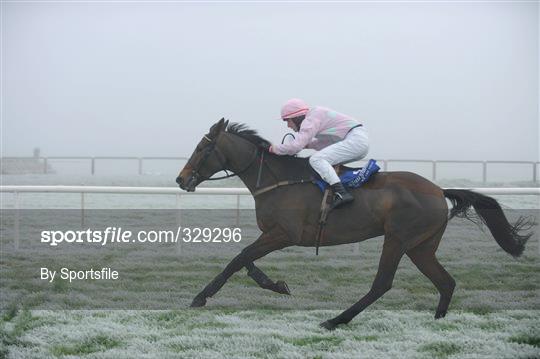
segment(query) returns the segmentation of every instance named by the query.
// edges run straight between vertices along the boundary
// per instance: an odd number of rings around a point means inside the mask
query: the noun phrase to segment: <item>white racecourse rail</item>
[[[437,175],[439,164],[473,164],[482,165],[482,174],[483,182],[486,183],[488,179],[488,165],[499,164],[511,164],[530,165],[532,170],[532,181],[536,182],[538,178],[538,166],[540,162],[536,161],[503,161],[469,160],[437,160],[415,159],[378,159],[379,162],[382,163],[383,171],[387,171],[389,163],[418,163],[431,164],[432,170],[431,177],[433,181],[437,181]],[[69,161],[74,160],[90,160],[90,171],[91,175],[95,175],[96,171],[96,162],[99,160],[108,160],[137,161],[138,165],[138,174],[141,175],[144,173],[143,168],[143,161],[156,160],[187,161],[187,157],[95,157],[86,156],[82,157],[65,156],[55,157],[0,157],[0,163],[11,161],[23,161],[27,160],[34,161],[42,161],[43,173],[47,174],[49,170],[48,167],[49,161],[60,160],[65,160]]]
[[[237,195],[237,224],[239,217],[239,199],[241,195],[250,195],[248,188],[199,188],[194,192],[187,192],[175,187],[131,187],[109,186],[31,186],[6,185],[8,186],[0,186],[0,192],[14,193],[15,197],[14,209],[16,210],[15,223],[15,236],[14,240],[15,248],[19,248],[19,193],[81,193],[81,215],[82,223],[84,223],[84,193],[91,193],[137,194],[153,194],[176,195],[178,204],[181,196],[206,195]],[[455,188],[458,189],[466,189],[488,195],[540,195],[540,187],[524,187],[522,188]]]

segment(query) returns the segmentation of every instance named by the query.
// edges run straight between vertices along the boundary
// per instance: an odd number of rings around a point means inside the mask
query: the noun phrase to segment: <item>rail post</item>
[[[138,160],[138,174],[141,175],[142,175],[142,160],[143,162],[142,158],[139,157]]]
[[[44,159],[43,164],[43,173],[46,174],[47,174],[47,170],[48,162],[47,157],[42,158]]]
[[[240,219],[240,195],[236,195],[236,227],[239,227]]]
[[[487,161],[483,161],[483,176],[482,174],[483,179],[483,183],[486,184],[487,182]]]
[[[85,224],[85,193],[83,192],[80,193],[81,197],[81,229],[84,230]]]
[[[437,171],[436,173],[437,162],[434,160],[432,160],[432,177],[433,181],[436,181]]]
[[[181,227],[181,194],[177,192],[176,197],[176,201],[175,205],[176,209],[176,219],[177,227]],[[179,256],[181,253],[181,248],[182,240],[181,237],[177,243],[175,243],[176,247],[176,252]]]
[[[93,156],[91,159],[91,175],[94,175],[95,173],[95,159]]]
[[[533,162],[533,182],[537,182],[537,170],[538,166],[537,168],[538,163],[537,162]]]
[[[20,212],[19,208],[20,208],[19,196],[19,192],[15,191],[14,193],[15,197],[15,227],[14,240],[14,244],[15,250],[19,250],[20,230]]]

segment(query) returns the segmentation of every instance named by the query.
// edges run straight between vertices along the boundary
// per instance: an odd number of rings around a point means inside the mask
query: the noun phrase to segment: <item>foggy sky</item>
[[[533,2],[511,3],[298,3],[294,4],[272,3],[2,3],[2,22],[2,156],[31,155],[33,147],[40,147],[44,156],[189,156],[204,133],[221,117],[245,123],[275,143],[289,130],[279,118],[280,105],[290,97],[300,97],[312,105],[323,105],[359,118],[371,135],[371,158],[459,159],[482,160],[539,160],[539,47],[538,4]]]

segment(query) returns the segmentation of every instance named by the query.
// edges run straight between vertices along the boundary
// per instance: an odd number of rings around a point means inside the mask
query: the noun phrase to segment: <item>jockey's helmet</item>
[[[281,119],[285,121],[286,120],[294,118],[305,115],[309,110],[308,105],[301,99],[294,98],[289,100],[282,106],[281,111]]]

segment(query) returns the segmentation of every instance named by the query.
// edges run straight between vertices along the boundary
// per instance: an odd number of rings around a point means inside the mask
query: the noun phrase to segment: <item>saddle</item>
[[[370,159],[365,167],[356,168],[340,165],[334,166],[334,168],[344,186],[347,188],[352,189],[360,187],[363,184],[368,181],[371,176],[380,170],[380,167],[377,165],[375,160]],[[328,186],[328,184],[324,180],[317,175],[318,180],[314,181],[323,193]]]

